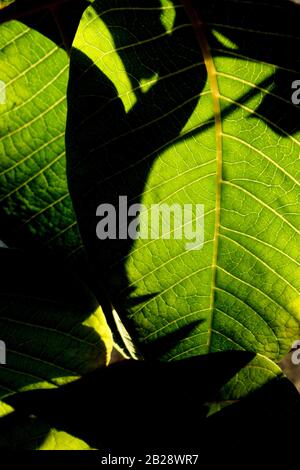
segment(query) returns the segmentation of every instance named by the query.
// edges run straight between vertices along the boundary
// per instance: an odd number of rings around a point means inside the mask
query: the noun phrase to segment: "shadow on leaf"
[[[19,412],[36,415],[60,430],[64,430],[82,439],[95,448],[117,451],[123,449],[129,451],[138,449],[191,448],[199,444],[199,435],[193,424],[200,430],[204,423],[208,409],[205,402],[211,401],[223,385],[253,358],[254,354],[241,351],[229,351],[172,362],[159,362],[127,361],[98,370],[77,381],[55,390],[44,390],[25,392],[11,397],[5,400]],[[119,431],[115,429],[118,422]]]

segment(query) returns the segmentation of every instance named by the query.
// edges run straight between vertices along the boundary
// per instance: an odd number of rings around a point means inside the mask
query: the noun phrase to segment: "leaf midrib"
[[[212,271],[212,276],[210,298],[210,304],[209,308],[211,312],[208,327],[208,340],[207,344],[208,352],[210,352],[213,327],[213,316],[215,301],[215,292],[217,272],[217,266],[219,246],[220,221],[221,199],[222,173],[223,167],[222,124],[221,116],[220,95],[216,70],[210,47],[205,32],[205,24],[198,13],[193,6],[191,0],[181,0],[195,32],[198,43],[202,52],[208,79],[210,86],[213,104],[213,111],[215,122],[216,144],[216,195],[215,218],[215,224],[213,240]]]

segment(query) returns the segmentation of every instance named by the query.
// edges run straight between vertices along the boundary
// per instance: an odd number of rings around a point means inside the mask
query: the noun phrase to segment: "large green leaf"
[[[193,5],[190,1],[148,0],[142,4],[137,0],[104,0],[95,2],[84,14],[73,45],[68,97],[67,151],[69,183],[84,242],[96,266],[102,266],[98,282],[106,282],[115,307],[144,356],[158,356],[167,360],[175,360],[209,352],[237,349],[252,351],[258,355],[227,387],[226,396],[234,399],[279,373],[276,363],[300,334],[299,265],[300,261],[299,216],[299,109],[291,103],[291,84],[299,75],[299,7],[290,2],[206,1]],[[118,197],[126,194],[130,203],[141,202],[149,209],[151,204],[204,204],[205,240],[202,250],[186,250],[186,240],[163,239],[153,240],[98,240],[96,236],[96,208],[103,203],[115,204],[118,213]],[[195,326],[184,339],[171,345],[169,352],[159,356],[156,348],[157,340],[196,322]]]
[[[8,396],[17,392],[35,388],[52,388],[62,384],[108,363],[112,346],[111,335],[102,312],[95,298],[81,282],[66,269],[49,262],[36,260],[31,256],[26,256],[12,250],[0,249],[1,271],[6,275],[1,275],[0,292],[0,339],[5,343],[6,355],[6,363],[0,367],[0,399],[3,400]]]
[[[0,105],[0,236],[8,245],[21,247],[28,246],[52,248],[65,254],[78,250],[81,244],[68,191],[65,173],[65,146],[64,141],[66,114],[66,90],[69,60],[64,50],[35,30],[17,21],[10,21],[0,25],[0,78],[6,88],[6,101]]]

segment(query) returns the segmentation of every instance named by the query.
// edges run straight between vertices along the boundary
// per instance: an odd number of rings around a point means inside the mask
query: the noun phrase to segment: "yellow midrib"
[[[208,351],[210,350],[213,321],[213,314],[215,298],[215,293],[217,269],[220,223],[221,194],[222,176],[222,156],[223,151],[222,144],[222,124],[221,117],[220,96],[216,70],[212,55],[211,50],[206,37],[204,24],[200,17],[198,12],[194,8],[191,0],[181,0],[187,14],[191,22],[196,34],[197,40],[201,49],[206,68],[212,96],[213,104],[213,109],[215,121],[216,141],[216,197],[215,220],[214,237],[212,263],[212,281],[210,299],[210,310],[211,314],[208,329]]]

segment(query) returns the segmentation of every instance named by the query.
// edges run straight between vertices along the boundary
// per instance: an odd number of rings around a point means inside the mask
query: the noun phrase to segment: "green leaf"
[[[46,260],[37,260],[32,256],[24,255],[12,250],[0,249],[1,271],[6,275],[1,277],[0,294],[0,338],[5,343],[6,359],[0,369],[0,396],[1,400],[17,392],[39,388],[52,388],[68,382],[73,379],[108,363],[112,347],[111,335],[102,312],[95,298],[83,284],[65,268]]]
[[[209,352],[237,349],[255,352],[258,356],[226,388],[224,398],[239,397],[278,374],[279,369],[276,364],[300,335],[299,167],[299,108],[291,103],[291,84],[299,75],[299,31],[297,17],[300,8],[291,2],[205,1],[196,9],[190,1],[147,0],[142,6],[138,0],[108,0],[94,3],[84,14],[73,45],[68,95],[67,152],[69,185],[84,242],[96,266],[100,266],[99,283],[106,282],[115,308],[144,356],[175,360]],[[96,227],[101,219],[96,216],[97,207],[103,203],[114,204],[117,212],[120,195],[127,196],[129,203],[143,202],[149,212],[151,204],[204,204],[204,247],[200,250],[186,250],[187,240],[166,239],[142,240],[97,240]],[[156,353],[156,340],[197,321],[198,325],[163,355]]]
[[[65,146],[64,141],[66,114],[66,90],[69,61],[66,53],[50,40],[38,32],[17,21],[11,21],[0,25],[0,79],[5,85],[6,99],[0,106],[0,237],[10,246],[23,247],[28,246],[52,249],[65,255],[80,249],[81,243],[71,202],[68,191],[65,173]]]
[[[45,440],[39,448],[39,450],[48,450],[46,451],[53,450],[93,450],[85,442],[66,433],[62,431],[58,431],[55,429],[51,429],[47,436]]]

